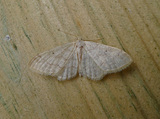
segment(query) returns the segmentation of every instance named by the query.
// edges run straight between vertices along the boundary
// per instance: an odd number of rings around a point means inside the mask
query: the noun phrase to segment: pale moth
[[[78,74],[81,76],[86,77],[93,80],[101,80],[106,74],[113,73],[117,72],[122,70],[128,66],[132,63],[132,59],[131,58],[128,54],[121,50],[117,48],[97,43],[89,41],[77,40],[79,41],[68,43],[66,44],[50,50],[40,54],[35,57],[31,60],[29,64],[31,69],[45,75],[49,75],[52,76],[57,77],[58,80],[65,80],[73,78]]]

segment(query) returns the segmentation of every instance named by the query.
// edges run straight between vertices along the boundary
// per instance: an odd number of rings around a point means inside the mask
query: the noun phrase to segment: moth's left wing
[[[86,77],[93,80],[98,80],[102,79],[105,74],[105,73],[96,63],[93,59],[87,52],[83,47],[82,52],[82,54],[81,61],[79,65],[79,75],[85,77]]]
[[[91,58],[94,62],[96,64],[97,68],[101,69],[104,73],[104,75],[109,74],[107,73],[112,73],[120,71],[128,66],[132,63],[132,59],[131,58],[128,54],[121,50],[117,48],[105,45],[92,42],[88,41],[84,41],[85,44],[84,49],[85,50],[87,54],[86,56]]]

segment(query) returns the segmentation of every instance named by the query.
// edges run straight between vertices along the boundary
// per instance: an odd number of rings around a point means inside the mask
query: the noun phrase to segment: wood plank
[[[35,119],[103,119],[133,119],[137,118],[142,119],[156,119],[160,118],[160,34],[160,1],[156,0],[131,0],[127,1],[121,0],[44,0],[22,0],[0,0],[0,115],[0,119],[26,119],[30,118]],[[102,81],[94,81],[78,76],[72,80],[60,82],[55,77],[43,76],[29,70],[28,63],[37,54],[56,47],[57,46],[77,40],[74,36],[68,34],[61,31],[63,31],[82,37],[84,39],[89,39],[94,40],[100,38],[99,44],[100,43],[116,47],[125,50],[133,59],[131,66],[121,72],[107,75]],[[4,40],[6,34],[10,36],[11,40]]]

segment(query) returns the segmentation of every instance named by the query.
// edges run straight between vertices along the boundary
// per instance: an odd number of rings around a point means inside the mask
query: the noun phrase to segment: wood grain
[[[70,119],[140,119],[160,119],[160,33],[160,1],[156,0],[78,0],[8,0],[0,0],[0,115],[0,119]],[[108,75],[101,81],[96,82],[82,77],[77,77],[72,80],[61,82],[52,77],[48,77],[37,74],[28,69],[28,63],[37,54],[53,48],[57,46],[77,40],[75,37],[61,31],[64,31],[78,36],[87,39],[100,39],[99,43],[101,43],[119,48],[125,50],[133,58],[133,62],[131,66],[122,72]],[[10,41],[3,40],[6,35],[11,37]]]

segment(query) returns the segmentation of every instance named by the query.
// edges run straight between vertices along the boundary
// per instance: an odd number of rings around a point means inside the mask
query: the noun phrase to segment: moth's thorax
[[[78,40],[76,43],[76,50],[78,57],[78,61],[81,62],[82,58],[82,49],[84,48],[85,44],[83,40]]]

